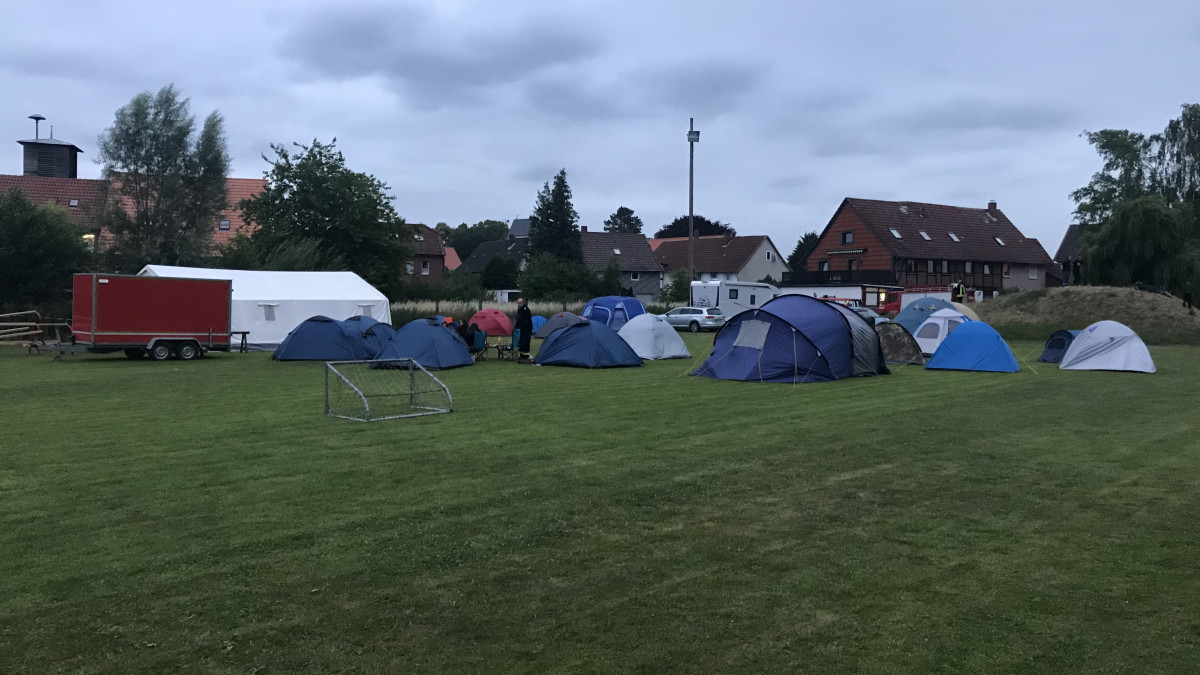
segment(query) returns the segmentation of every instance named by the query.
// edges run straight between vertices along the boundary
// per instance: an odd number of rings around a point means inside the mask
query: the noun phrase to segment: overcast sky
[[[173,83],[189,98],[198,121],[215,109],[224,115],[234,177],[261,177],[269,143],[336,139],[351,168],[376,175],[390,185],[398,212],[412,223],[467,222],[528,216],[541,185],[565,167],[582,225],[596,230],[619,205],[633,208],[652,232],[688,209],[688,118],[703,133],[695,149],[695,213],[732,224],[740,234],[768,234],[786,256],[804,231],[821,231],[845,196],[983,207],[992,198],[1025,235],[1039,238],[1052,256],[1071,217],[1070,191],[1086,184],[1100,163],[1080,132],[1114,127],[1156,133],[1189,102],[1200,102],[1200,4],[1196,0],[1055,2],[724,1],[598,1],[250,2],[9,2],[0,3],[0,138],[33,138],[32,112],[48,117],[41,128],[82,148],[80,177],[99,177],[95,140],[131,96]],[[0,157],[0,173],[20,173],[20,147],[14,141]]]

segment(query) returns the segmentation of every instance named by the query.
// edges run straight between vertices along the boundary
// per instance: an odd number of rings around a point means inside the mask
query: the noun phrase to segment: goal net
[[[452,399],[448,388],[419,364],[411,359],[327,362],[325,373],[325,411],[328,416],[364,421],[373,421],[452,412]]]

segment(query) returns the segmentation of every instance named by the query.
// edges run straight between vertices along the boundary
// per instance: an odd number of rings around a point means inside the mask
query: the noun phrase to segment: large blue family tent
[[[1038,359],[1039,362],[1059,363],[1066,352],[1076,337],[1082,331],[1076,330],[1058,330],[1051,335],[1046,342],[1044,350],[1042,354]]]
[[[947,335],[926,365],[926,369],[940,369],[997,372],[1019,372],[1019,366],[1013,353],[1001,336],[989,325],[980,321],[968,321]]]
[[[581,316],[593,322],[604,324],[614,331],[618,331],[631,318],[647,312],[644,306],[637,298],[617,296],[604,296],[593,299],[586,304],[582,312]]]
[[[321,360],[325,361],[346,360],[362,360],[369,357],[367,350],[361,339],[352,336],[343,326],[343,322],[334,320],[324,316],[313,316],[304,321],[290,332],[274,351],[272,358],[282,361],[289,360]]]
[[[909,304],[891,320],[901,324],[911,333],[916,334],[920,326],[932,313],[942,309],[949,309],[958,311],[950,301],[927,297],[915,300]]]
[[[878,335],[872,325],[852,310],[840,304],[802,295],[783,295],[770,300],[760,308],[739,313],[729,320],[716,335],[712,354],[692,375],[731,380],[792,383],[830,381],[855,376],[865,376],[888,373]]]
[[[363,350],[366,354],[364,358],[371,359],[375,358],[394,334],[396,330],[389,324],[380,322],[370,317],[360,315],[342,321],[342,329],[354,339],[359,340],[363,345]]]
[[[601,323],[589,321],[567,326],[556,330],[546,338],[535,359],[536,365],[557,365],[590,368],[601,368],[631,366],[642,366],[642,360],[617,332]]]
[[[380,361],[396,359],[411,359],[427,369],[436,370],[446,369],[473,364],[474,360],[467,345],[457,333],[442,322],[432,319],[416,319],[406,324],[395,332],[375,358]],[[388,363],[373,363],[372,367],[389,367]]]

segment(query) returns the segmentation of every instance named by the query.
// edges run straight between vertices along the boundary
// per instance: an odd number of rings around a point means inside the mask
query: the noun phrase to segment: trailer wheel
[[[189,341],[185,341],[178,344],[176,352],[177,357],[181,360],[186,361],[194,360],[200,356],[200,350],[197,344]]]
[[[145,350],[141,348],[128,348],[123,350],[124,355],[128,358],[133,359],[141,359],[145,354]]]
[[[150,358],[155,361],[163,361],[168,360],[174,356],[174,351],[170,342],[163,341],[158,341],[149,350]]]
[[[700,326],[698,322],[692,321],[689,325],[689,330],[694,333],[700,331]]]

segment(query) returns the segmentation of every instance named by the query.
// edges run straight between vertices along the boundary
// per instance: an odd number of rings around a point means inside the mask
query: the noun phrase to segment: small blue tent
[[[1051,335],[1046,342],[1044,350],[1038,361],[1040,362],[1059,363],[1069,347],[1080,332],[1079,330],[1058,330]]]
[[[600,323],[589,321],[558,329],[546,338],[535,359],[536,365],[558,365],[594,368],[641,366],[642,360],[616,331]]]
[[[630,319],[646,312],[644,305],[636,298],[617,296],[604,296],[595,298],[587,303],[582,311],[581,316],[594,322],[603,324],[617,332]]]
[[[1000,335],[989,325],[980,321],[968,321],[957,328],[946,337],[926,365],[926,369],[938,369],[1001,372],[1019,372],[1019,365],[1010,348]]]
[[[287,360],[362,360],[369,357],[367,350],[361,339],[353,337],[344,329],[343,323],[324,316],[316,316],[308,318],[291,331],[273,353],[272,358],[282,361]]]
[[[538,315],[534,315],[531,320],[532,322],[532,329],[534,333],[540,330],[547,320],[547,318],[543,316]]]
[[[888,373],[878,335],[872,325],[852,310],[840,304],[802,295],[783,295],[770,300],[760,308],[739,313],[727,322],[716,335],[712,354],[693,374],[699,376],[734,380],[791,383],[829,381],[850,377]]]
[[[958,311],[950,301],[927,297],[915,300],[898,313],[892,321],[899,323],[915,335],[919,327],[932,313],[941,309],[950,309]]]
[[[355,316],[341,322],[343,330],[354,339],[359,341],[363,344],[364,358],[373,359],[382,349],[384,345],[394,334],[395,330],[390,324],[383,323],[366,316]]]
[[[427,369],[434,370],[446,369],[473,364],[474,360],[465,342],[455,331],[447,327],[442,323],[432,319],[416,319],[406,324],[395,332],[375,358],[379,360],[400,359],[411,359]],[[373,363],[372,367],[387,368],[387,363]]]

